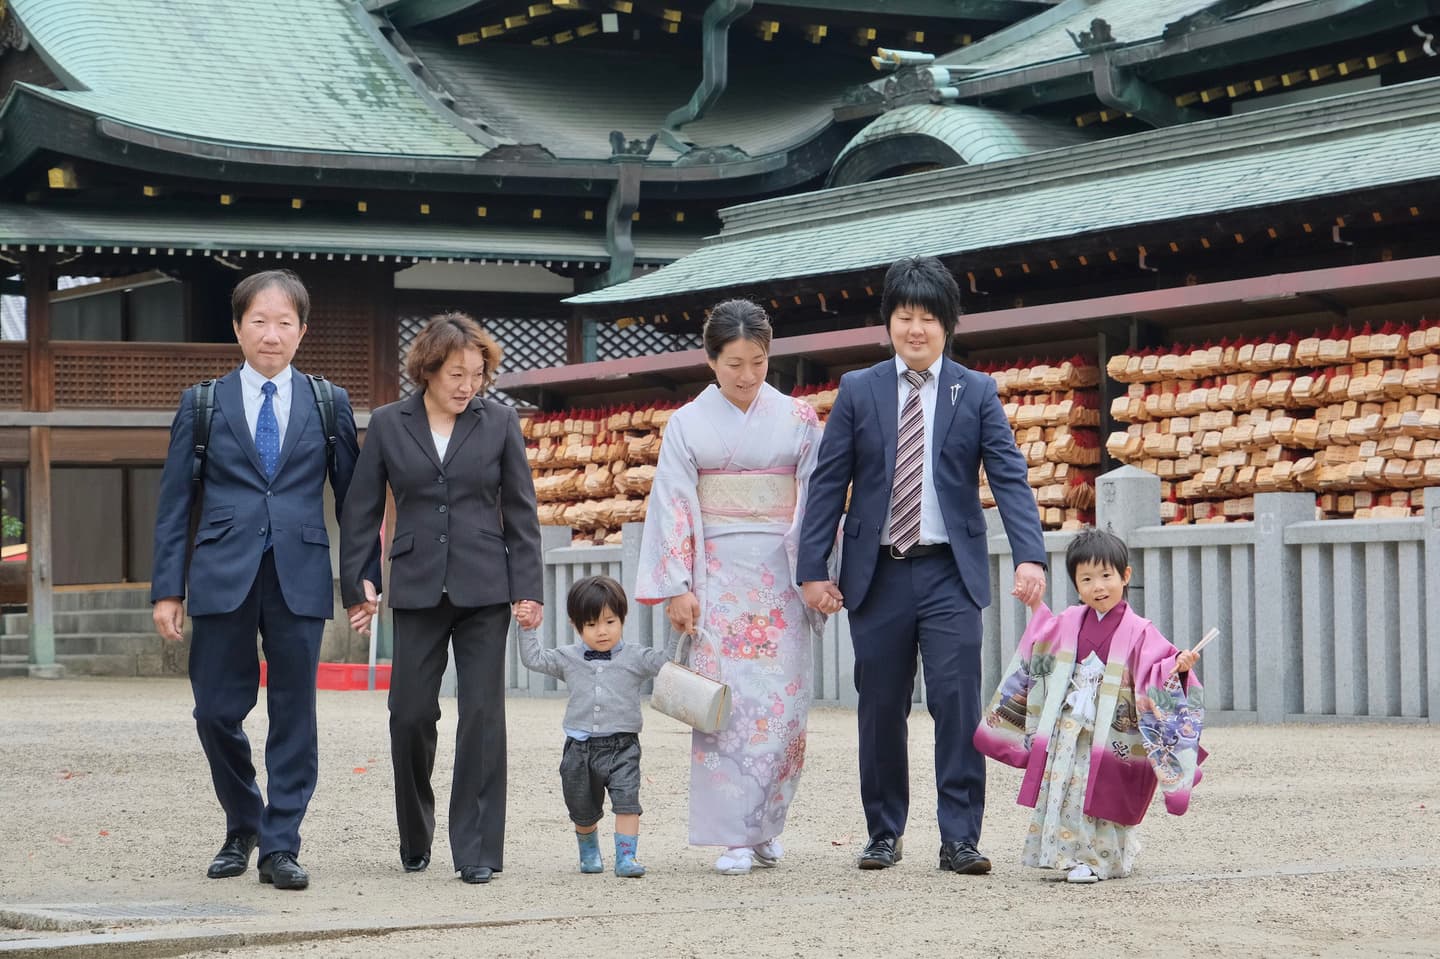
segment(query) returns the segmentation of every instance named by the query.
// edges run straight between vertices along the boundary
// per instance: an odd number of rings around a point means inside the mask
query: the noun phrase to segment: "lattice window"
[[[698,348],[703,344],[699,334],[672,332],[663,327],[645,324],[637,324],[622,328],[615,323],[599,323],[597,327],[597,355],[600,360],[645,356]]]
[[[369,292],[364,289],[346,290],[338,284],[315,285],[312,289],[312,306],[307,332],[294,360],[296,367],[305,372],[323,375],[347,391],[353,409],[366,410],[372,407],[372,357],[371,346],[374,309]]]
[[[22,405],[27,371],[27,349],[25,343],[0,345],[0,407],[18,408]]]
[[[238,345],[216,345],[208,347],[109,343],[102,345],[54,347],[55,403],[60,408],[173,408],[183,390],[201,379],[218,377],[238,365],[242,358]]]
[[[520,372],[563,365],[566,355],[567,321],[557,318],[477,317],[477,321],[499,342],[503,350],[502,367],[503,372]],[[404,372],[404,357],[412,341],[429,320],[428,316],[405,316],[400,318],[400,337],[401,359],[400,387],[401,395],[410,395],[417,387]],[[500,391],[493,391],[491,398],[515,406],[515,400]]]

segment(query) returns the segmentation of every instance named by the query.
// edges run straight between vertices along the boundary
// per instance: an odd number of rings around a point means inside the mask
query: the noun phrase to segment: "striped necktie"
[[[919,390],[931,377],[930,371],[905,370],[904,376],[911,386],[902,411],[898,433],[896,461],[892,489],[890,538],[893,549],[902,554],[918,544],[920,536],[922,489],[925,456],[924,409]]]

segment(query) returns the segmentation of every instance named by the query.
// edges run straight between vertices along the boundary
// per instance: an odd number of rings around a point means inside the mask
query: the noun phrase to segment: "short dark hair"
[[[602,613],[607,609],[624,622],[629,608],[623,586],[613,578],[601,575],[583,578],[572,585],[567,596],[567,613],[571,623],[577,629],[598,621]]]
[[[1129,565],[1128,547],[1119,537],[1112,533],[1091,527],[1087,527],[1079,532],[1066,550],[1066,570],[1073,584],[1078,567],[1083,563],[1093,563],[1110,568],[1122,574]]]
[[[254,273],[242,279],[236,286],[232,294],[232,315],[234,324],[238,325],[258,294],[270,287],[277,287],[288,297],[302,325],[307,325],[310,308],[310,299],[306,287],[295,273],[285,268]]]
[[[475,348],[481,353],[485,366],[484,384],[487,388],[492,385],[503,354],[502,347],[472,318],[465,313],[452,312],[434,316],[412,341],[405,360],[405,371],[409,379],[423,390],[427,384],[429,377],[437,373],[454,351]]]
[[[906,257],[894,262],[887,271],[883,288],[881,307],[882,320],[888,329],[894,311],[905,306],[919,307],[934,315],[944,328],[947,341],[953,334],[961,312],[959,287],[952,273],[935,257]]]
[[[711,310],[704,324],[702,335],[705,351],[710,360],[716,360],[725,347],[737,340],[743,339],[756,343],[768,354],[773,334],[773,330],[767,312],[758,304],[746,299],[731,299],[715,305]]]

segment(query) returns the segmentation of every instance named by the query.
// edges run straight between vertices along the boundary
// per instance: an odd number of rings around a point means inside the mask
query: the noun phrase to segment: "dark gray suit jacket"
[[[454,606],[475,607],[526,600],[543,601],[540,535],[533,483],[516,412],[505,405],[477,397],[457,419],[442,463],[436,453],[421,393],[374,410],[348,492],[341,524],[341,582],[343,601],[348,607],[364,600],[364,567],[383,518],[387,482],[395,496],[396,512],[388,601],[391,608],[420,609],[439,606],[443,587]]]

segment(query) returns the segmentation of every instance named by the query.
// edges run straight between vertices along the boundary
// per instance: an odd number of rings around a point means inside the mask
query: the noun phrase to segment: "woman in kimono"
[[[812,644],[822,619],[806,607],[795,584],[794,559],[807,482],[815,462],[822,427],[812,407],[766,384],[771,327],[764,309],[744,299],[717,304],[704,325],[704,348],[717,381],[668,419],[647,510],[635,596],[641,603],[667,602],[667,616],[677,632],[692,633],[691,667],[730,685],[732,705],[727,727],[714,734],[694,733],[691,756],[689,841],[693,844],[724,847],[714,867],[724,875],[747,875],[753,866],[772,867],[784,856],[780,838],[804,761],[812,676]]]
[[[1148,621],[1135,614],[1123,599],[1131,574],[1126,545],[1115,535],[1094,529],[1081,532],[1067,549],[1066,566],[1082,603],[1055,615],[1037,597],[1029,625],[973,740],[979,752],[1025,771],[1017,803],[1034,808],[1022,853],[1022,865],[1062,870],[1068,883],[1086,884],[1129,875],[1140,846],[1136,829],[1159,785],[1169,813],[1184,814],[1206,752],[1198,746],[1204,706],[1199,681],[1192,671],[1198,652],[1178,650]]]

